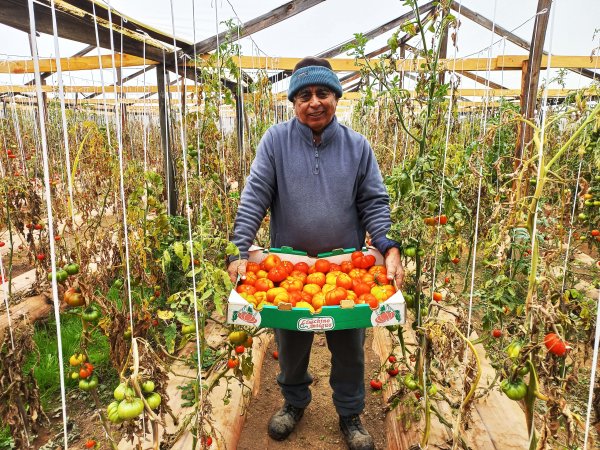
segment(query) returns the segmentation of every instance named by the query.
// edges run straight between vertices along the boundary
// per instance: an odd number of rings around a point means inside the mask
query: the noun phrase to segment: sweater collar
[[[321,145],[322,147],[328,144],[334,137],[336,135],[339,128],[339,124],[335,115],[334,115],[332,120],[323,131],[321,138]],[[311,145],[313,145],[313,133],[311,129],[306,125],[300,122],[297,117],[294,117],[295,126],[298,131],[304,140],[308,142]]]

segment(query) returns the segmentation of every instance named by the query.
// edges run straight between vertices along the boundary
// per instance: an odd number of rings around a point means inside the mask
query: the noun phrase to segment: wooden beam
[[[531,46],[530,42],[520,37],[496,23],[488,19],[475,11],[470,9],[463,4],[452,0],[451,7],[452,9],[460,13],[460,15],[465,17],[485,28],[506,39],[510,42],[528,51],[530,50]],[[572,70],[577,73],[592,79],[598,78],[600,75],[593,71],[586,68],[573,68]],[[544,56],[548,54],[546,51],[543,51]]]
[[[143,53],[144,41],[146,45],[146,58],[152,60],[162,60],[163,49],[170,53],[173,45],[162,44],[155,39],[149,40],[143,33],[126,28],[127,20],[123,21],[124,26],[111,25],[108,21],[96,16],[98,24],[97,28],[100,47],[110,49],[111,26],[114,44],[121,50],[122,41],[122,52],[130,55],[142,57]],[[56,2],[56,9],[57,33],[59,37],[72,40],[91,45],[96,45],[95,26],[92,14],[61,0],[60,2]],[[29,21],[28,0],[3,0],[0,9],[0,23],[22,30],[25,29],[23,25]],[[52,16],[49,0],[39,0],[34,3],[34,12],[36,20],[36,32],[53,35]],[[101,7],[96,3],[96,12]],[[117,14],[113,9],[114,21]]]
[[[239,33],[235,33],[223,32],[216,36],[211,37],[187,47],[182,48],[182,51],[191,57],[207,53],[217,48],[217,41],[221,44],[225,42],[235,41],[247,36],[280,22],[325,1],[326,0],[293,0],[285,4],[276,8],[269,12],[244,23],[240,28]]]
[[[460,88],[455,90],[458,95],[466,97],[520,97],[521,89],[480,89]],[[36,93],[36,86],[12,85],[0,85],[0,93],[10,93],[14,94],[23,93]],[[121,86],[118,90],[123,93],[131,93],[146,94],[150,92],[157,94],[157,86]],[[102,93],[102,86],[64,86],[65,93]],[[549,97],[565,97],[577,91],[574,89],[548,89],[547,93]],[[56,86],[41,86],[42,92],[52,92],[57,94],[58,90]],[[580,90],[585,95],[598,96],[598,91],[591,89]],[[193,93],[197,91],[197,87],[192,85],[186,85],[185,92],[189,93]],[[173,86],[169,86],[169,92],[174,93],[179,91],[183,92],[182,87]],[[278,93],[277,98],[281,100],[286,98],[284,93]],[[356,99],[362,94],[348,97],[344,93],[344,98]],[[112,91],[105,93],[112,96]],[[98,102],[103,102],[99,98]],[[80,102],[85,102],[85,100],[80,100]]]
[[[98,56],[80,56],[78,57],[69,57],[60,59],[61,67],[61,71],[94,70],[100,68]],[[26,60],[6,61],[0,61],[0,73],[9,73],[13,74],[34,73],[33,60]],[[149,60],[134,56],[122,54],[114,54],[115,64],[116,68],[138,66],[155,62]],[[40,66],[40,71],[54,73],[57,69],[55,58],[45,58],[39,60]],[[101,56],[102,64],[103,68],[112,67],[112,57],[110,54]]]
[[[522,63],[523,81],[521,91],[521,113],[523,117],[530,120],[533,119],[537,100],[537,95],[544,42],[552,4],[552,0],[538,0],[538,4],[532,40],[533,44],[531,47],[528,59]],[[525,145],[531,141],[533,134],[533,129],[524,122],[520,122],[515,151],[515,170],[521,166]]]
[[[364,37],[370,40],[390,30],[400,26],[407,21],[414,19],[415,15],[413,11],[410,11],[386,23],[363,34]],[[356,43],[356,39],[351,39],[337,45],[325,51],[319,53],[315,56],[327,59],[332,58],[342,53],[347,46],[352,45]],[[292,70],[288,69],[269,78],[269,81],[273,83],[291,75]],[[434,7],[434,2],[430,2],[419,7],[419,12],[422,14],[427,13],[428,17],[429,17]],[[408,36],[407,40],[411,38]]]
[[[492,89],[507,89],[507,88],[486,78],[472,73],[467,71],[460,71],[459,74],[486,86]]]
[[[527,55],[505,55],[491,58],[439,59],[439,70],[452,70],[460,72],[468,71],[521,70],[523,62],[529,59]],[[257,58],[248,56],[233,56],[232,58],[236,65],[242,69],[264,68],[268,70],[291,70],[302,58],[292,57],[266,57],[259,60],[261,66],[257,68]],[[573,68],[600,67],[600,56],[568,56],[552,55],[550,63],[550,68]],[[62,71],[77,70],[88,70],[99,69],[100,65],[97,56],[81,56],[61,59]],[[0,73],[11,73],[16,74],[33,73],[33,60],[15,60],[13,61],[0,61]],[[149,63],[154,64],[159,62],[130,55],[115,54],[115,67],[129,67],[142,66]],[[337,58],[329,60],[334,71],[347,72],[355,72],[360,68],[355,58]],[[425,70],[425,59],[403,59],[397,61],[397,70],[402,70],[406,72],[420,72]],[[40,67],[42,71],[56,71],[55,58],[40,59]],[[112,67],[112,60],[111,55],[102,55],[102,67]],[[369,58],[369,62],[373,65],[382,63],[389,64],[388,60]],[[203,55],[198,63],[202,66],[208,64],[209,55]],[[544,56],[541,59],[541,69],[545,70],[548,65],[548,58]],[[194,67],[194,63],[187,63],[187,67]],[[365,64],[366,60],[357,60],[361,64]]]

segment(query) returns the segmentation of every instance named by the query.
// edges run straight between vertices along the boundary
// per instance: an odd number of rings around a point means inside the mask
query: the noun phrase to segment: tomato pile
[[[265,305],[277,305],[288,302],[292,307],[307,308],[312,312],[319,312],[323,306],[337,306],[343,300],[350,300],[357,304],[368,304],[371,308],[375,308],[394,294],[395,289],[387,278],[385,266],[375,265],[375,256],[356,251],[351,254],[351,258],[338,265],[324,259],[317,259],[311,267],[306,262],[293,263],[282,259],[275,254],[270,254],[260,263],[248,262],[246,276],[236,288],[237,293],[259,310]]]

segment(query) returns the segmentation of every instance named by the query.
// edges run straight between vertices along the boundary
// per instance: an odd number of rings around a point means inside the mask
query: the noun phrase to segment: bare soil
[[[276,379],[279,369],[278,362],[271,356],[276,347],[274,340],[268,349],[261,373],[261,386],[258,395],[252,399],[247,411],[247,415],[237,448],[239,450],[272,449],[317,449],[330,450],[347,448],[338,425],[338,417],[332,402],[332,391],[329,384],[330,364],[330,353],[326,345],[325,334],[315,334],[309,369],[314,379],[311,389],[312,393],[312,401],[294,432],[286,440],[279,442],[272,440],[267,433],[267,425],[272,414],[282,406],[283,400]],[[365,347],[365,383],[367,391],[365,409],[361,417],[363,425],[373,437],[377,449],[386,449],[386,439],[384,423],[385,413],[380,392],[376,393],[369,388],[370,377],[380,366],[379,358],[372,349],[372,336],[371,329],[367,329],[367,337]]]

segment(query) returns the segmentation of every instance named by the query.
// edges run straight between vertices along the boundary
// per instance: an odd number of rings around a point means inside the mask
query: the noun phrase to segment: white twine
[[[36,34],[35,15],[34,11],[33,0],[28,0],[28,4],[30,23],[30,35],[35,75],[39,122],[43,164],[48,225],[49,241],[51,261],[51,273],[56,275],[56,253],[55,248],[53,216],[51,198],[48,152],[45,123],[45,114],[42,94],[40,70]],[[67,414],[62,340],[60,317],[60,301],[58,295],[58,290],[56,277],[54,275],[51,282],[54,311],[54,315],[56,323],[56,329],[60,384],[64,445],[65,450],[68,450]]]

